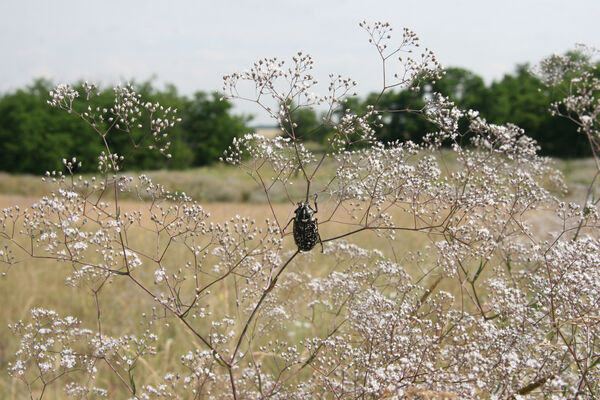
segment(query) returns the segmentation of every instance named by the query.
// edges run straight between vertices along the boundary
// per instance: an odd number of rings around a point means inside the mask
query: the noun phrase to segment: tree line
[[[445,78],[422,86],[427,89],[417,92],[407,90],[386,92],[379,98],[376,92],[363,98],[350,98],[345,106],[360,112],[368,104],[377,103],[377,110],[422,109],[430,93],[437,92],[449,97],[459,108],[476,110],[491,123],[500,124],[511,122],[525,129],[526,134],[538,142],[544,155],[566,158],[591,156],[589,146],[584,135],[578,135],[575,126],[566,119],[550,115],[548,108],[563,95],[555,89],[546,87],[529,69],[527,65],[519,65],[515,71],[488,85],[476,74],[463,68],[447,68]],[[0,96],[0,171],[41,174],[47,170],[62,170],[61,159],[75,156],[83,162],[82,172],[95,170],[97,154],[104,148],[101,138],[91,132],[88,124],[45,104],[53,84],[41,78],[29,86]],[[137,152],[128,163],[128,169],[181,169],[209,164],[217,161],[234,137],[250,132],[249,124],[252,117],[232,114],[232,104],[215,93],[197,92],[191,97],[181,95],[172,84],[158,90],[150,81],[135,85],[136,91],[151,101],[156,101],[178,109],[182,122],[169,130],[172,159],[167,159],[152,152]],[[377,129],[377,136],[381,141],[410,140],[419,142],[424,135],[436,128],[418,114],[404,113],[388,113],[382,121],[382,126]],[[295,134],[323,144],[331,134],[331,128],[321,127],[322,117],[314,110],[299,107],[291,116],[296,125]],[[94,100],[95,106],[109,109],[113,100],[112,89],[104,89]],[[129,146],[126,135],[109,138],[117,152]]]
[[[536,140],[541,148],[542,155],[564,158],[576,158],[592,156],[587,137],[577,133],[577,126],[567,119],[552,115],[549,111],[551,104],[564,97],[564,93],[554,87],[546,87],[536,75],[531,72],[528,65],[518,65],[513,74],[507,74],[500,80],[486,85],[482,77],[466,69],[455,67],[447,68],[443,79],[423,85],[424,90],[415,92],[410,89],[386,92],[381,96],[377,93],[373,93],[363,98],[350,98],[345,106],[356,111],[365,109],[367,104],[377,104],[376,109],[382,112],[381,127],[376,127],[378,139],[386,142],[411,140],[419,143],[424,135],[435,130],[434,125],[424,119],[420,113],[402,112],[384,112],[390,110],[422,110],[429,95],[436,92],[448,97],[461,109],[478,111],[480,115],[492,124],[500,124],[512,123],[524,129],[527,135]],[[310,110],[300,109],[291,117],[298,125],[294,132],[300,136],[308,136],[319,142],[325,142],[331,134],[331,129],[319,127],[321,116]],[[464,125],[461,130],[466,131],[468,127]],[[568,78],[563,86],[568,86]]]
[[[100,136],[94,133],[87,123],[63,111],[48,106],[49,92],[54,87],[48,80],[38,79],[31,86],[0,96],[0,171],[40,174],[50,170],[63,170],[61,159],[75,157],[82,162],[81,172],[90,172],[96,169],[98,155],[105,147]],[[127,164],[128,169],[181,169],[209,164],[217,160],[234,137],[247,133],[250,117],[231,114],[232,104],[225,100],[221,100],[219,94],[199,91],[190,97],[179,94],[173,85],[168,85],[163,89],[158,89],[149,82],[134,85],[137,92],[153,103],[158,102],[178,110],[182,122],[169,129],[170,150],[172,158],[167,158],[156,152],[140,151],[133,153]],[[111,109],[114,98],[112,87],[100,91],[92,100],[93,107]],[[129,136],[116,134],[107,136],[112,150],[124,155],[130,147]]]

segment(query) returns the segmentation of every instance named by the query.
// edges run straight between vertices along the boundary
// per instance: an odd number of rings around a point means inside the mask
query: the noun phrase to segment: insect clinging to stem
[[[318,222],[315,215],[318,211],[317,196],[315,193],[314,207],[315,205],[314,211],[308,201],[304,201],[298,202],[298,206],[294,212],[296,216],[289,222],[293,222],[293,234],[295,243],[297,246],[299,251],[310,251],[315,246],[317,242],[321,243],[322,250],[323,252],[323,244],[318,229]]]

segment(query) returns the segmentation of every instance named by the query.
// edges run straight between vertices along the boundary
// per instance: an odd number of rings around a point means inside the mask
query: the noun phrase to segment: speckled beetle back
[[[300,251],[310,251],[317,243],[321,241],[318,229],[318,223],[314,215],[317,211],[312,209],[308,202],[299,202],[298,207],[295,211],[295,216],[293,220],[293,230],[294,240],[297,246]]]

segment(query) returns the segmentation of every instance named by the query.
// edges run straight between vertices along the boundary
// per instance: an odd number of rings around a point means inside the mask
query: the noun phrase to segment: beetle
[[[297,246],[299,251],[310,251],[317,243],[321,243],[322,250],[323,252],[323,244],[318,229],[318,222],[315,215],[318,211],[317,200],[316,194],[314,203],[315,207],[314,211],[307,201],[302,201],[298,203],[298,206],[294,212],[296,216],[289,222],[293,222],[293,234],[295,243]]]

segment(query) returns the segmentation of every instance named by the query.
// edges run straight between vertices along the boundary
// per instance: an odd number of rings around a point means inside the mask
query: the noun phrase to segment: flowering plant
[[[314,95],[313,59],[299,52],[289,65],[275,58],[260,59],[248,71],[224,76],[224,93],[229,98],[256,102],[281,126],[281,136],[269,139],[252,133],[234,141],[222,159],[244,170],[263,189],[269,216],[264,222],[238,214],[220,222],[184,193],[171,193],[142,174],[136,179],[119,174],[129,157],[111,152],[110,135],[131,135],[131,127],[148,129],[143,139],[131,137],[133,150],[142,147],[168,154],[168,129],[176,123],[175,110],[144,102],[132,87],[116,88],[114,108],[96,111],[79,104],[94,94],[95,86],[86,84],[79,90],[59,85],[48,102],[86,121],[107,145],[98,162],[99,177],[87,179],[76,175],[77,160],[62,160],[69,174],[47,173],[56,190],[27,209],[6,208],[0,216],[1,262],[14,269],[25,259],[52,259],[72,268],[65,282],[90,294],[96,309],[96,320],[84,321],[39,308],[32,309],[30,321],[18,321],[10,326],[21,342],[8,373],[24,383],[31,398],[43,398],[48,386],[61,380],[68,395],[81,399],[125,391],[132,398],[312,399],[488,398],[492,399],[596,397],[600,390],[599,307],[600,292],[598,210],[594,179],[582,204],[562,201],[566,186],[548,158],[539,157],[537,144],[515,125],[491,125],[474,110],[461,110],[445,97],[432,92],[421,110],[381,110],[377,101],[358,115],[343,107],[356,82],[332,74],[326,95]],[[398,86],[421,92],[424,82],[443,78],[443,70],[432,52],[420,49],[418,36],[405,28],[399,45],[393,46],[390,25],[361,23],[383,66],[381,94]],[[542,61],[538,70],[550,85],[562,86],[565,76],[572,77],[564,100],[554,105],[554,111],[573,120],[590,140],[598,167],[599,87],[590,56],[577,59],[555,57]],[[297,201],[308,201],[315,194],[322,202],[317,216],[324,253],[295,250],[287,224]],[[388,112],[414,112],[437,126],[422,142],[379,143],[374,128]],[[294,111],[318,106],[328,108],[322,123],[334,131],[320,154],[305,146],[306,137],[295,134]],[[149,310],[115,326],[106,327],[102,294],[124,288]],[[172,328],[182,332],[180,364],[169,371],[156,366],[150,379],[135,372],[167,350]],[[128,191],[150,201],[130,211],[119,198]],[[291,204],[285,208],[272,202],[270,193],[282,189]],[[117,379],[108,389],[98,384],[101,370]],[[301,199],[289,190],[297,174],[303,187]]]

